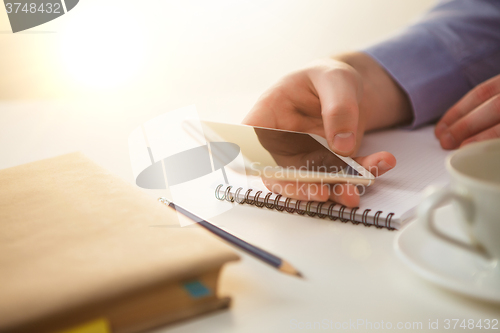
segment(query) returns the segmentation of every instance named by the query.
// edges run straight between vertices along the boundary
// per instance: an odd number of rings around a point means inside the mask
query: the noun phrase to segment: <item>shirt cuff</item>
[[[438,38],[425,28],[419,27],[412,27],[400,34],[381,43],[368,48],[363,51],[376,60],[394,79],[408,95],[413,111],[414,117],[410,128],[415,128],[424,124],[435,121],[466,93],[473,88],[461,71],[457,61],[452,56],[446,47]]]

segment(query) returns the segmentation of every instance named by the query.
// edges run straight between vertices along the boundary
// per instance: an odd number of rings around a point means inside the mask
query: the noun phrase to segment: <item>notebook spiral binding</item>
[[[356,225],[361,223],[366,227],[374,226],[379,229],[384,228],[391,230],[395,230],[391,225],[391,220],[395,213],[390,213],[386,216],[385,221],[379,221],[382,211],[377,211],[374,216],[374,223],[372,224],[367,222],[368,215],[371,209],[364,209],[362,216],[362,222],[355,221],[354,218],[359,207],[352,208],[348,216],[344,216],[345,212],[346,206],[342,205],[339,210],[339,216],[333,216],[333,209],[339,204],[331,203],[328,207],[327,214],[321,213],[325,202],[320,202],[314,211],[310,208],[315,201],[307,201],[305,209],[300,209],[302,201],[298,199],[293,207],[290,206],[291,198],[286,198],[284,205],[278,204],[283,195],[278,194],[272,202],[269,201],[273,193],[271,192],[266,193],[262,201],[258,200],[264,193],[261,191],[257,191],[251,200],[250,195],[254,190],[249,188],[243,196],[242,200],[238,199],[243,188],[241,187],[237,188],[233,196],[231,192],[232,186],[228,186],[221,197],[220,190],[225,184],[219,184],[215,191],[215,197],[219,200],[224,201],[235,202],[239,204],[248,204],[261,208],[265,207],[269,209],[274,209],[278,211],[285,211],[292,214],[295,213],[302,215],[306,214],[311,217],[317,216],[322,219],[327,217],[331,220],[339,220],[344,223],[350,222]]]

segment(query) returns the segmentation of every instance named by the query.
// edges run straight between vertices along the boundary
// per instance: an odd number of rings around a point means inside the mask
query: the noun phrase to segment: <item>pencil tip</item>
[[[283,260],[281,265],[279,268],[279,270],[285,273],[304,279],[304,276],[289,263]]]

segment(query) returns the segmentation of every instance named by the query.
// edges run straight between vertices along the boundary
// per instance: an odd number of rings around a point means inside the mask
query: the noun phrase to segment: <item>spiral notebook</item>
[[[397,160],[397,164],[395,168],[377,179],[374,185],[367,188],[361,199],[360,207],[350,208],[331,202],[322,203],[311,201],[301,201],[288,198],[269,192],[260,179],[247,177],[240,182],[229,184],[219,184],[215,190],[216,199],[236,202],[242,204],[251,204],[261,208],[265,208],[313,217],[349,222],[393,230],[401,227],[414,216],[415,209],[422,197],[423,190],[430,185],[441,186],[445,185],[448,181],[445,165],[445,159],[449,152],[442,149],[433,133],[433,125],[412,131],[398,129],[373,133],[366,135],[358,155],[363,156],[379,151],[387,151],[393,154]]]

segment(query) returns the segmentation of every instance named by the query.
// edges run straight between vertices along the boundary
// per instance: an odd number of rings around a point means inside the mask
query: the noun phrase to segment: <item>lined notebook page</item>
[[[442,149],[433,132],[433,126],[428,126],[420,129],[411,131],[398,129],[368,134],[364,137],[362,147],[357,155],[364,156],[380,151],[388,151],[396,157],[397,163],[395,168],[377,179],[374,185],[366,188],[366,193],[362,197],[360,203],[360,211],[365,209],[380,210],[386,212],[394,212],[394,220],[404,220],[411,217],[411,211],[420,201],[422,197],[422,192],[428,185],[443,185],[449,182],[445,167],[445,158],[451,152]]]

